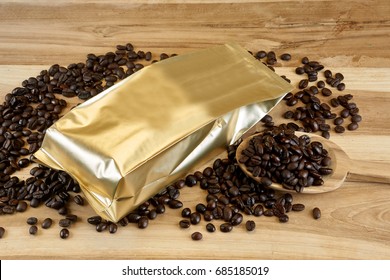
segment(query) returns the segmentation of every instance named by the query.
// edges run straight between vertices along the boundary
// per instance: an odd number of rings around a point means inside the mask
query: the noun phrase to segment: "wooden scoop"
[[[367,161],[351,160],[345,152],[337,145],[331,141],[324,138],[318,135],[299,132],[294,133],[299,137],[304,134],[308,135],[312,141],[317,141],[322,143],[324,148],[328,150],[328,153],[332,160],[329,167],[333,169],[332,174],[323,176],[324,184],[320,186],[311,186],[303,189],[302,193],[317,194],[332,191],[338,189],[347,178],[350,181],[357,181],[383,183],[390,183],[390,173],[385,170],[389,169],[390,165],[376,162]],[[258,135],[257,133],[244,139],[235,152],[237,160],[241,155],[243,150],[248,146],[250,139]],[[245,173],[256,181],[260,182],[261,177],[254,177],[251,172],[248,171],[245,164],[238,162],[238,164]],[[286,192],[296,192],[293,190],[286,190],[281,184],[273,183],[270,188]]]

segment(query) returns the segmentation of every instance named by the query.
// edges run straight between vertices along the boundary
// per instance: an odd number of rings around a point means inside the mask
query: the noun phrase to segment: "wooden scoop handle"
[[[348,175],[347,174],[348,181],[361,181],[366,182],[385,183],[390,184],[390,164],[386,163],[376,162],[371,161],[351,160]]]

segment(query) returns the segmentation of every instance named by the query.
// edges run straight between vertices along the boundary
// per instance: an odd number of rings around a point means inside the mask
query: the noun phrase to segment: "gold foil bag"
[[[65,171],[78,181],[89,203],[100,216],[111,221],[116,222],[142,203],[157,193],[170,183],[185,175],[196,163],[221,153],[227,145],[235,141],[275,106],[292,87],[237,44],[228,44],[170,58],[148,66],[96,96],[74,108],[48,129],[41,147],[35,154],[38,161],[52,168]]]

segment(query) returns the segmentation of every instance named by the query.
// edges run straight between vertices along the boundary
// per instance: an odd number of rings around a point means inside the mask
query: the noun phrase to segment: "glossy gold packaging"
[[[140,204],[174,181],[183,176],[197,163],[218,154],[229,144],[235,141],[275,106],[292,87],[237,44],[228,44],[170,58],[146,67],[119,83],[73,109],[47,130],[42,146],[35,156],[42,163],[52,168],[65,171],[78,181],[89,203],[100,216],[111,221],[116,222]]]

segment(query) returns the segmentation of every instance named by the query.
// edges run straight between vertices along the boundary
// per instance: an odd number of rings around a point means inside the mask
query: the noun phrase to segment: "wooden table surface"
[[[332,134],[331,139],[343,148],[351,158],[388,164],[382,171],[388,174],[390,169],[390,124],[389,120],[390,90],[390,7],[388,0],[322,1],[318,0],[300,1],[276,0],[252,1],[162,1],[122,0],[104,1],[26,0],[8,1],[0,0],[0,94],[2,98],[25,79],[56,63],[66,66],[70,63],[84,61],[87,53],[101,54],[113,50],[117,44],[133,43],[137,49],[148,50],[155,54],[162,52],[181,54],[193,50],[233,41],[252,51],[273,50],[278,54],[289,52],[294,58],[276,69],[278,75],[286,74],[295,85],[299,79],[293,72],[303,55],[319,61],[334,72],[344,73],[346,86],[345,93],[353,94],[364,120],[358,130],[339,135]],[[166,214],[151,222],[147,229],[141,230],[133,226],[122,227],[116,234],[98,233],[86,222],[86,218],[95,214],[89,206],[72,206],[72,212],[80,216],[82,221],[72,226],[70,239],[62,240],[58,237],[59,228],[57,224],[48,230],[39,230],[38,236],[29,236],[26,217],[35,216],[42,220],[51,216],[57,223],[61,216],[46,207],[42,207],[13,215],[0,215],[0,226],[6,227],[6,234],[0,241],[0,259],[9,259],[234,259],[390,259],[390,185],[367,182],[347,182],[338,191],[319,195],[294,195],[296,202],[305,203],[307,211],[291,214],[289,223],[283,224],[273,218],[247,217],[256,220],[257,226],[255,232],[247,232],[242,224],[230,233],[206,233],[203,223],[185,230],[179,228],[180,211],[169,209]],[[185,188],[180,196],[186,207],[192,207],[206,195],[198,188]],[[280,115],[287,109],[281,104],[271,114],[279,124],[284,121]],[[317,206],[322,209],[322,218],[314,221],[309,210]],[[199,242],[191,241],[190,234],[197,230],[204,232],[204,239]]]

